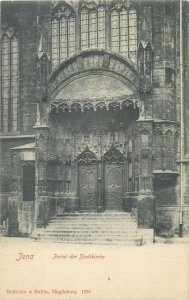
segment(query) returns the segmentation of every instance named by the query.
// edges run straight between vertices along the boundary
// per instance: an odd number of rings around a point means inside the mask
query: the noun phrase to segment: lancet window
[[[75,14],[73,10],[67,7],[63,6],[62,7],[58,9],[51,20],[52,45],[52,67],[56,67],[61,62],[67,58],[72,56],[75,52],[76,48],[76,33]]]
[[[2,132],[15,132],[18,130],[17,117],[17,111],[19,92],[19,39],[13,27],[9,26],[4,26],[6,27],[2,27],[1,46],[2,44],[1,59],[1,113],[2,111],[1,120],[1,124]]]
[[[123,5],[121,5],[117,3],[112,7],[111,12],[111,49],[116,52],[118,52],[126,57],[130,59],[134,62],[136,62],[137,46],[137,17],[136,10],[133,6],[129,8]]]
[[[101,5],[97,7],[96,6],[88,8],[88,7],[83,6],[80,12],[81,20],[81,50],[84,50],[90,48],[104,48],[106,47],[105,36],[105,7]]]

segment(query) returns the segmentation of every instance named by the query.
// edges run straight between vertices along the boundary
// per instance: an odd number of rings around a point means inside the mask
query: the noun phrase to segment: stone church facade
[[[1,188],[1,224],[7,224],[9,236],[30,236],[35,228],[45,228],[52,219],[65,214],[84,213],[95,213],[102,215],[107,212],[116,213],[126,212],[134,218],[139,228],[152,228],[156,235],[165,236],[182,235],[188,232],[189,226],[189,140],[187,133],[189,129],[188,72],[189,59],[188,40],[189,21],[188,2],[180,5],[179,1],[115,1],[62,1],[2,2],[1,59]]]

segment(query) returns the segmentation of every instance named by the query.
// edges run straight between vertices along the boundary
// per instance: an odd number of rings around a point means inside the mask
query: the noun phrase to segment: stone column
[[[189,129],[189,117],[188,119],[189,113],[189,8],[189,3],[187,2],[186,2],[182,4],[184,5],[183,10],[184,15],[183,18],[183,39],[184,61],[184,114],[184,149],[183,174],[183,181],[182,185],[183,191],[183,226],[183,232],[184,234],[189,232],[189,133],[188,135]],[[178,81],[178,86],[179,84],[179,79]],[[178,42],[178,46],[179,48],[179,44]],[[181,211],[181,206],[180,209]]]
[[[47,186],[46,169],[47,165],[46,160],[48,144],[49,126],[45,125],[36,125],[33,127],[36,131],[36,146],[35,150],[36,160],[36,179],[35,186],[36,184],[35,193],[35,227],[45,227],[48,221],[48,209],[47,190]]]
[[[8,235],[11,236],[18,236],[19,234],[19,224],[18,215],[19,205],[19,201],[22,197],[21,192],[22,191],[21,186],[21,166],[20,153],[15,151],[13,152],[12,153],[12,191],[8,199]]]
[[[178,225],[177,220],[179,216],[178,207],[179,202],[177,202],[180,196],[178,192],[179,190],[178,171],[176,167],[176,152],[178,140],[178,126],[175,122],[167,121],[161,121],[157,122],[154,122],[153,135],[153,145],[155,157],[154,161],[153,170],[153,186],[155,199],[156,213],[156,235],[170,236],[174,235],[174,232],[178,231]]]
[[[103,181],[102,183],[103,178],[102,173],[103,172],[102,163],[100,162],[98,163],[97,164],[97,195],[98,199],[97,202],[98,200],[97,210],[98,212],[102,212],[104,210],[104,206],[102,193],[103,191],[102,192],[102,187]]]
[[[138,226],[142,228],[154,228],[154,200],[152,180],[152,161],[153,157],[152,142],[152,132],[153,120],[140,120],[140,118],[137,122],[138,127],[137,130],[137,141],[138,147],[137,151],[138,161],[138,176],[139,180],[138,203],[137,208],[138,206]]]

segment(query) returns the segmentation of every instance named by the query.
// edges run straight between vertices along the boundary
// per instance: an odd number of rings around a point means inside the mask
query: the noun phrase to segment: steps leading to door
[[[32,238],[38,241],[49,241],[66,243],[83,244],[97,244],[132,245],[138,245],[144,243],[153,243],[153,229],[138,229],[137,224],[129,213],[121,212],[111,212],[99,213],[68,213],[51,220],[46,228],[38,228],[33,231],[31,238]]]

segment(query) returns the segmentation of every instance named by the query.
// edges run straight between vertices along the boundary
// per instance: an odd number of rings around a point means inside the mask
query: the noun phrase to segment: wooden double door
[[[103,206],[105,210],[122,210],[123,206],[122,204],[123,200],[123,164],[118,163],[114,163],[104,162],[100,167],[100,175],[99,172],[99,166],[96,165],[98,164],[79,165],[79,187],[80,209],[82,211],[96,211],[99,205]]]

